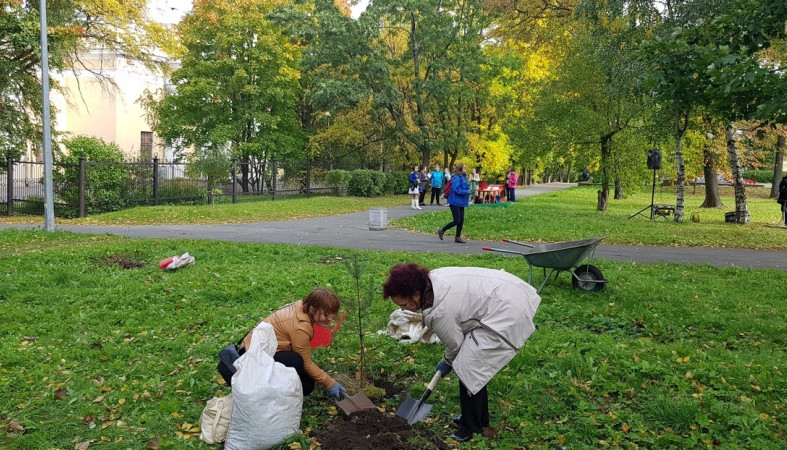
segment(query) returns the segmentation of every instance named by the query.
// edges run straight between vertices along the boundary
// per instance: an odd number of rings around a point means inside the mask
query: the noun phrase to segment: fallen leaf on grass
[[[101,395],[97,397],[92,401],[95,403],[101,403],[104,399],[106,395],[104,394]]]
[[[624,422],[621,427],[624,432],[625,433],[627,434],[628,433],[630,429],[629,425],[625,422]]]
[[[88,449],[91,443],[95,442],[95,438],[90,440],[78,443],[75,446],[75,450],[84,450]]]
[[[18,421],[12,421],[7,425],[5,426],[6,430],[12,433],[22,433],[26,430],[25,429]]]
[[[54,393],[55,397],[62,400],[68,397],[67,391],[66,390],[62,388],[57,388]]]
[[[153,438],[146,444],[145,448],[149,450],[161,450],[163,447],[160,439],[158,438]]]
[[[83,425],[90,425],[90,424],[95,422],[95,418],[92,416],[87,416],[83,421]]]

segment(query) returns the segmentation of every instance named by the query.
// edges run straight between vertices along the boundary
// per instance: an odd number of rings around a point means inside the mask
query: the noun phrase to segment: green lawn
[[[409,395],[419,397],[442,354],[440,346],[399,344],[374,332],[385,327],[394,305],[380,299],[380,285],[388,268],[399,261],[413,261],[431,266],[466,265],[502,268],[525,278],[527,269],[519,259],[492,254],[466,256],[182,240],[154,240],[31,231],[0,230],[0,336],[0,420],[3,448],[72,448],[83,441],[112,448],[140,448],[160,442],[164,448],[206,448],[192,430],[207,399],[230,392],[215,371],[217,351],[246,332],[258,319],[284,303],[301,298],[316,285],[331,285],[354,313],[355,285],[341,261],[356,253],[368,266],[367,274],[375,277],[376,294],[370,304],[363,305],[369,374],[412,389]],[[595,261],[611,281],[601,293],[574,291],[566,274],[546,286],[535,322],[538,328],[524,349],[489,385],[492,425],[502,432],[494,442],[480,437],[460,448],[522,448],[672,447],[783,448],[787,423],[786,330],[787,272],[683,265],[647,265]],[[317,362],[332,374],[355,373],[359,338],[349,318],[332,347],[314,352]],[[429,401],[435,405],[426,426],[447,437],[451,433],[450,416],[458,412],[458,385],[454,375],[441,382]],[[318,426],[336,412],[335,404],[320,390],[305,399],[302,429]],[[196,265],[172,273],[157,269],[158,260],[187,251],[196,257]],[[536,198],[498,212],[531,215]],[[638,226],[658,230],[697,226],[654,223],[641,219]],[[377,403],[390,413],[402,399],[390,398]],[[287,442],[309,447],[307,439],[298,435]],[[731,230],[746,227],[716,224]],[[636,210],[636,200],[623,210]]]
[[[57,223],[80,225],[145,225],[168,224],[214,224],[283,221],[349,213],[367,210],[371,207],[393,207],[407,204],[407,196],[395,196],[391,195],[374,198],[319,196],[291,198],[284,197],[274,200],[246,201],[234,204],[198,205],[163,205],[152,207],[139,207],[91,216],[81,219],[56,219]],[[12,218],[0,217],[0,222],[44,222],[40,216],[17,216]]]
[[[606,212],[596,211],[596,187],[580,187],[557,192],[522,198],[508,207],[472,206],[466,210],[464,234],[471,239],[494,240],[505,238],[528,241],[544,241],[551,242],[604,236],[606,244],[625,244],[691,247],[729,247],[763,249],[787,249],[787,230],[779,227],[780,216],[779,205],[768,197],[769,190],[762,188],[747,188],[747,203],[751,218],[750,224],[741,225],[724,222],[724,213],[735,209],[731,188],[722,188],[722,199],[726,207],[713,209],[699,209],[705,197],[700,188],[695,196],[687,189],[685,221],[680,223],[659,218],[654,222],[643,216],[628,217],[650,204],[651,191],[632,194],[621,200],[610,200]],[[395,226],[433,234],[436,228],[450,221],[450,213],[447,208],[437,213],[402,218],[392,222]],[[675,204],[674,188],[656,188],[655,204]],[[700,223],[692,223],[690,215],[695,212],[700,215]]]

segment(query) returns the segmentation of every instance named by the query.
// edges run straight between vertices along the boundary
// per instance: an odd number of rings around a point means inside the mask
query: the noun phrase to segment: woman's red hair
[[[388,278],[383,285],[383,298],[387,299],[394,297],[411,297],[417,292],[423,293],[426,288],[430,271],[428,268],[412,263],[402,263],[394,266],[390,269]]]

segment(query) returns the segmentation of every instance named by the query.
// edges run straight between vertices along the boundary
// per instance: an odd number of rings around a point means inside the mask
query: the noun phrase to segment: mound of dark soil
[[[391,414],[384,414],[377,410],[363,410],[355,413],[348,417],[342,416],[337,416],[324,424],[319,428],[311,431],[310,436],[318,441],[322,449],[328,450],[335,449],[362,449],[391,450],[395,449],[408,450],[436,449],[449,450],[453,448],[444,442],[441,437],[434,432],[418,424],[410,427],[405,419]]]

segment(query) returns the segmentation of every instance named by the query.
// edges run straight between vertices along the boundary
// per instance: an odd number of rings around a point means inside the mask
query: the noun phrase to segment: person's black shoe
[[[466,243],[466,241],[459,237],[456,237],[455,239],[455,243],[459,243],[464,244]]]
[[[460,426],[462,420],[462,416],[460,415],[456,415],[451,418],[451,419],[453,423],[457,426]]]
[[[464,430],[460,428],[460,429],[449,437],[449,439],[453,440],[460,443],[462,442],[466,442],[472,439],[473,435],[473,434]]]
[[[444,230],[441,228],[440,227],[437,231],[437,234],[440,240],[442,241],[444,238]]]

